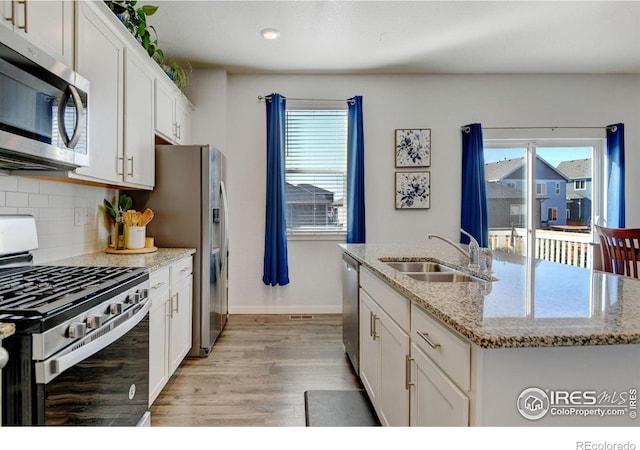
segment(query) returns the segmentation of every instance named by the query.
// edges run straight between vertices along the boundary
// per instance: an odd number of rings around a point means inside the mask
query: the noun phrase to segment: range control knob
[[[144,299],[146,299],[148,296],[148,289],[144,288],[138,291],[141,300]]]
[[[128,303],[136,305],[134,304],[136,304],[140,302],[140,296],[139,292],[134,292],[136,293],[130,293],[127,298]]]
[[[86,332],[86,325],[85,323],[75,322],[77,323],[73,323],[68,327],[67,332],[67,337],[72,338],[81,338],[85,336]]]
[[[102,325],[103,320],[102,316],[96,315],[92,315],[87,318],[86,323],[86,327],[89,329],[96,329],[101,327]]]
[[[124,309],[124,304],[121,302],[116,302],[109,305],[109,313],[113,315],[119,315],[123,313]]]

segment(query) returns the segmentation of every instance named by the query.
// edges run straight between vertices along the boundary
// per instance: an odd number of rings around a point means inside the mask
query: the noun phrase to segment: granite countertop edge
[[[149,273],[154,272],[173,263],[196,253],[196,249],[192,248],[158,248],[157,252],[136,254],[109,254],[105,252],[98,252],[72,257],[42,263],[41,265],[50,265],[85,266],[89,267],[94,266],[101,266],[135,268],[139,268],[146,269]]]
[[[376,253],[374,263],[365,250],[368,244],[338,244],[344,251],[372,271],[414,304],[433,316],[467,340],[484,349],[559,347],[640,344],[640,330],[635,333],[572,333],[561,332],[553,334],[535,335],[523,333],[519,334],[514,329],[504,333],[499,330],[490,333],[486,333],[447,314],[436,305],[412,291],[405,282],[405,277],[398,276],[380,265],[379,260],[380,253]],[[417,253],[411,254],[404,258],[393,252],[387,252],[393,260],[415,260]],[[442,261],[444,254],[427,255],[420,252],[420,259]],[[455,259],[447,265],[464,270],[463,264],[457,260],[456,255],[447,254]],[[448,283],[435,283],[439,289],[447,288],[442,285]],[[381,247],[374,245],[369,247]]]

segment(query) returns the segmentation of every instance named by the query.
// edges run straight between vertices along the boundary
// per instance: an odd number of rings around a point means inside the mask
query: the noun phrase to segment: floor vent
[[[312,315],[290,315],[289,318],[291,320],[312,320],[314,316]]]

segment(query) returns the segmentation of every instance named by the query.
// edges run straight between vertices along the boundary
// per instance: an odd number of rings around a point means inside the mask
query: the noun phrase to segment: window
[[[574,183],[574,189],[577,190],[586,190],[586,180],[582,179],[583,180],[575,180]]]
[[[346,234],[346,228],[347,110],[288,109],[286,113],[286,139],[285,146],[286,218],[288,234]]]
[[[531,259],[547,259],[551,261],[587,267],[590,262],[591,223],[600,215],[604,204],[603,163],[604,138],[574,139],[547,139],[537,138],[533,140],[485,139],[484,146],[485,172],[488,213],[489,241],[496,249],[520,253]],[[547,195],[552,188],[557,195]],[[575,187],[586,187],[577,193]],[[559,236],[555,231],[566,231]],[[584,180],[590,181],[588,187]]]

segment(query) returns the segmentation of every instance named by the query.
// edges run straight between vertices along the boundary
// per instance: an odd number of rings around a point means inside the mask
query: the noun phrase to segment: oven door
[[[149,375],[149,329],[148,312],[152,303],[147,299],[116,319],[115,323],[98,329],[87,337],[88,342],[82,341],[71,348],[53,356],[45,361],[36,363],[36,380],[43,399],[37,403],[44,408],[38,415],[45,425],[72,426],[86,425],[95,426],[130,426],[149,425],[150,415],[148,411]]]

